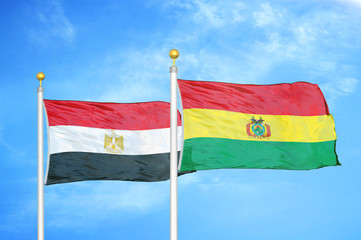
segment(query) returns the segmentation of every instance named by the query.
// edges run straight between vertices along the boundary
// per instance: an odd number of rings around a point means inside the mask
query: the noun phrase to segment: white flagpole
[[[43,137],[43,94],[44,90],[41,84],[45,77],[44,73],[39,72],[36,77],[40,81],[40,85],[37,89],[38,103],[38,240],[44,240],[44,176],[43,178],[44,170],[44,159],[43,142],[44,144]]]
[[[169,56],[173,59],[173,66],[170,67],[171,94],[170,109],[170,240],[178,240],[178,227],[177,196],[177,178],[178,174],[177,153],[177,86],[177,76],[178,70],[175,64],[175,59],[179,56],[179,52],[175,49],[173,49],[169,52]]]

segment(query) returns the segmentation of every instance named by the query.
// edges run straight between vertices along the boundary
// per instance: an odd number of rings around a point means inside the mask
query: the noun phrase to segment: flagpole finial
[[[179,54],[178,50],[174,49],[172,49],[171,51],[170,49],[169,55],[171,59],[172,57],[173,61],[173,66],[175,66],[175,59],[178,58]]]
[[[40,88],[42,83],[42,82],[45,78],[45,74],[41,72],[39,72],[36,76],[36,77],[40,82]]]

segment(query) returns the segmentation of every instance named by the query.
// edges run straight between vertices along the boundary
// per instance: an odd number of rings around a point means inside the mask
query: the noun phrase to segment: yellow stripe
[[[184,112],[184,133],[185,139],[204,137],[209,137],[257,141],[270,141],[293,142],[319,142],[335,140],[336,136],[333,117],[331,115],[311,116],[270,115],[248,114],[220,110],[200,109],[186,109]],[[259,120],[261,116],[264,121],[262,124],[267,133],[266,123],[269,127],[271,136],[265,138],[261,137],[259,138],[247,135],[247,124],[252,123],[251,118]],[[251,129],[251,125],[248,129]]]

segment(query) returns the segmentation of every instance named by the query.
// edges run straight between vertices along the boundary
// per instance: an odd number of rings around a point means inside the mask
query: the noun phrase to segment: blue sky
[[[169,69],[171,62],[167,52],[176,47],[180,53],[177,63],[179,70],[178,77],[184,79],[260,84],[271,84],[285,82],[306,81],[319,84],[334,116],[338,138],[337,151],[342,166],[308,171],[256,170],[216,170],[202,171],[179,178],[179,239],[217,239],[288,240],[321,239],[361,239],[361,174],[360,122],[361,114],[361,69],[361,0],[249,1],[226,0],[220,1],[193,0],[147,1],[60,1],[18,1],[0,2],[0,24],[2,35],[0,39],[0,63],[1,67],[0,96],[0,239],[36,239],[37,223],[37,87],[36,72],[43,71],[47,77],[43,82],[45,98],[52,99],[129,102],[162,100],[169,101]],[[45,238],[53,240],[62,239],[169,239],[169,181],[158,183],[140,183],[109,181],[93,181],[49,186],[45,188]]]

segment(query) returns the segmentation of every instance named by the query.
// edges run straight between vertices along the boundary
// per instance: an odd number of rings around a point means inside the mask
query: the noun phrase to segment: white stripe
[[[49,126],[49,154],[64,152],[83,152],[106,153],[110,153],[105,151],[104,146],[105,138],[106,134],[111,134],[112,130],[108,129],[91,128],[87,127],[73,126],[64,126],[58,125],[58,126]],[[123,136],[124,147],[124,151],[116,154],[129,155],[140,155],[164,153],[170,153],[170,128],[162,128],[164,129],[140,130],[135,131],[131,130],[114,130],[115,134]],[[182,127],[179,125],[177,129],[178,133],[178,143],[179,143],[183,140],[182,131]],[[181,149],[181,144],[178,144],[178,152]]]

